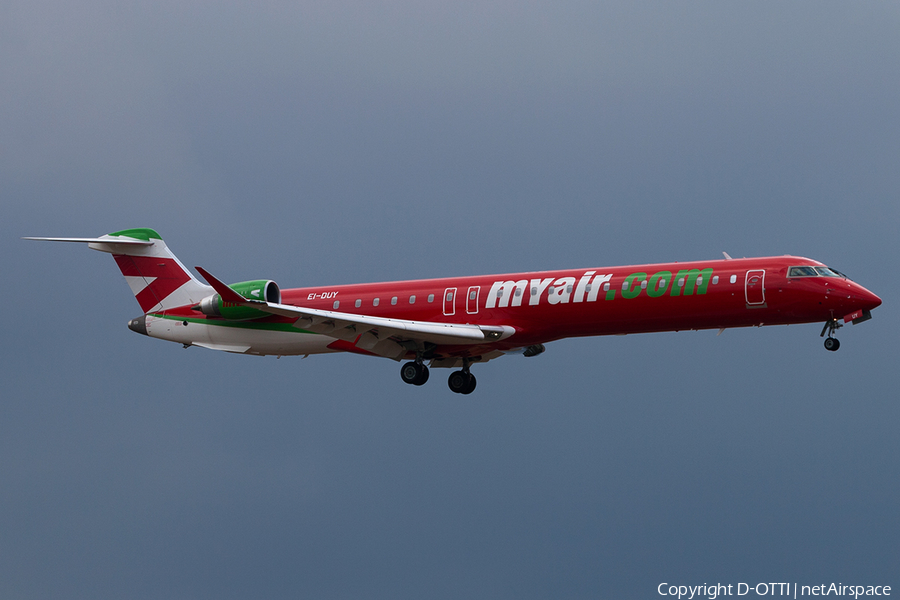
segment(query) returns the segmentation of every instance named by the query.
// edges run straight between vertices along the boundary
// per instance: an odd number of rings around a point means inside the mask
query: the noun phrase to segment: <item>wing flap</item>
[[[378,340],[397,335],[401,338],[425,341],[437,344],[469,344],[499,341],[512,335],[515,331],[511,326],[491,326],[406,320],[355,314],[254,301],[248,304],[259,310],[284,317],[296,319],[294,326],[300,329],[352,341],[364,334],[372,333]]]

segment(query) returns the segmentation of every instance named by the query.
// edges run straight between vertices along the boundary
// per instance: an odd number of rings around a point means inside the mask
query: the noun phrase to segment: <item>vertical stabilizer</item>
[[[144,313],[157,312],[189,304],[196,304],[205,297],[214,293],[213,289],[197,280],[168,248],[158,233],[154,229],[140,228],[120,231],[95,238],[25,238],[30,239],[87,243],[91,249],[111,253]]]

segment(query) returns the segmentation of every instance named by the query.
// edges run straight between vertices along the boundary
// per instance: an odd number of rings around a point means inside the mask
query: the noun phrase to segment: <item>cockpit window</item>
[[[810,266],[797,266],[793,267],[790,267],[788,275],[790,277],[813,277],[817,275],[815,268]]]
[[[812,266],[795,266],[789,268],[788,277],[814,277],[818,276],[825,277],[835,277],[846,278],[846,276],[834,269],[828,267]]]
[[[835,270],[828,267],[815,267],[816,272],[821,276],[830,277],[846,277],[839,272]]]

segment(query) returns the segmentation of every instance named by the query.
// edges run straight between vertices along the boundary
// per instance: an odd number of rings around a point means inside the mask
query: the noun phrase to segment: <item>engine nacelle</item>
[[[224,318],[230,320],[250,320],[270,316],[268,313],[249,307],[229,302],[223,302],[219,294],[214,294],[203,299],[198,305],[199,311],[205,315]],[[247,300],[258,300],[273,303],[281,303],[280,289],[274,281],[268,280],[256,280],[232,284],[228,286]]]

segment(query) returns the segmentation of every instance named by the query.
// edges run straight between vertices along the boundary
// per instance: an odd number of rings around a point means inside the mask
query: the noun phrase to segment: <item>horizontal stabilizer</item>
[[[83,243],[93,243],[114,244],[140,246],[151,246],[155,242],[133,239],[117,239],[109,237],[97,238],[56,237],[23,237],[22,239],[28,240],[45,241],[70,242]]]

